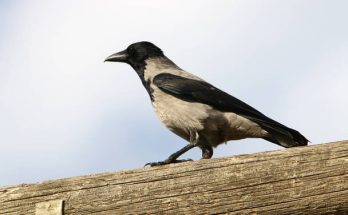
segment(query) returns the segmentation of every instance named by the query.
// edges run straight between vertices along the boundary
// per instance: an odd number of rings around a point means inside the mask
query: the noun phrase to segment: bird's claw
[[[180,163],[189,161],[193,161],[192,159],[188,159],[176,160],[168,160],[167,158],[167,160],[156,162],[151,162],[144,165],[144,167],[148,166],[152,167],[156,166],[160,166],[169,164],[174,163]]]

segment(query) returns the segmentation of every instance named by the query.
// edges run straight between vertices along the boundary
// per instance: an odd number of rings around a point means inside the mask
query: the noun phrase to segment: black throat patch
[[[150,80],[146,81],[144,77],[145,67],[146,69],[146,64],[145,62],[139,63],[131,62],[130,64],[136,72],[138,75],[142,83],[149,95],[152,102],[154,101],[153,93],[153,89],[151,87],[151,82]]]

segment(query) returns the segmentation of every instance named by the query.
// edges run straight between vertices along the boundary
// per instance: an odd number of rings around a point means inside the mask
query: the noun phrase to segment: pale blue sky
[[[348,130],[346,123],[348,116],[348,12],[348,2],[335,0],[247,1],[165,1],[161,0],[139,1],[61,1],[2,1],[0,3],[0,185],[36,182],[51,179],[136,168],[140,168],[147,162],[162,160],[185,144],[183,140],[168,131],[159,121],[153,112],[148,96],[136,74],[128,65],[102,62],[108,55],[121,50],[133,42],[148,40],[162,48],[166,55],[183,68],[201,77],[227,92],[241,99],[278,121],[298,130],[311,140],[313,144],[344,139],[348,139]],[[216,149],[214,157],[266,151],[281,148],[262,140],[249,139],[231,142]],[[199,149],[185,155],[197,160],[200,156]]]

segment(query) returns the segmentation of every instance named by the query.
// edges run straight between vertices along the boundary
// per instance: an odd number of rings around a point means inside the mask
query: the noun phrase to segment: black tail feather
[[[308,145],[308,140],[299,132],[295,130],[282,125],[281,126],[269,125],[260,125],[272,136],[263,138],[264,139],[271,142],[287,148],[291,147],[304,146]]]
[[[263,117],[258,116],[260,117],[245,116],[245,117],[251,120],[259,125],[271,135],[267,137],[262,138],[264,139],[271,142],[287,148],[292,147],[300,146],[304,146],[308,145],[308,140],[299,132],[280,123],[264,115],[261,116]]]

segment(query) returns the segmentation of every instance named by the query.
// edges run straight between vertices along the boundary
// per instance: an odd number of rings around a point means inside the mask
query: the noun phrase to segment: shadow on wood
[[[126,171],[48,181],[41,183],[0,187],[0,214],[34,214],[38,206],[45,211],[45,202],[51,201],[62,207],[61,200],[64,201],[64,212],[46,213],[50,214],[222,214],[226,213],[231,214],[348,214],[348,141],[332,143],[287,149],[276,151],[199,161]]]

